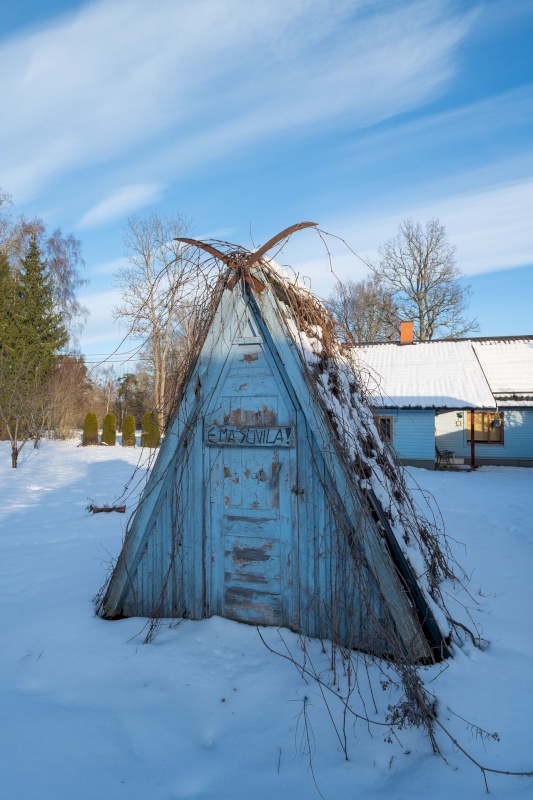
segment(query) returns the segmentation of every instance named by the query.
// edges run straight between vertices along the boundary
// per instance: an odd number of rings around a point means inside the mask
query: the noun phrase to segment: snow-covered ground
[[[0,605],[2,640],[0,655],[0,795],[8,800],[207,799],[256,800],[318,798],[317,786],[325,800],[344,798],[472,800],[486,796],[482,775],[441,734],[438,739],[448,763],[432,754],[428,740],[421,731],[403,730],[392,743],[385,742],[387,730],[347,721],[348,762],[346,761],[329,714],[342,726],[342,705],[327,691],[329,710],[316,683],[304,680],[292,664],[267,650],[255,628],[217,618],[162,627],[152,643],[143,645],[145,620],[104,621],[94,616],[93,599],[120,549],[126,516],[114,513],[91,516],[84,510],[89,503],[132,502],[145,469],[137,470],[124,500],[121,495],[137,464],[141,451],[119,448],[78,448],[71,443],[44,443],[39,451],[23,449],[18,470],[11,470],[8,445],[0,442]],[[444,517],[456,556],[472,578],[464,599],[491,646],[483,653],[466,643],[446,665],[423,670],[424,681],[439,697],[439,718],[479,762],[501,770],[533,770],[532,724],[533,716],[533,469],[485,468],[473,474],[409,471],[415,482],[434,495]],[[533,779],[487,775],[492,795],[501,798],[533,798]],[[378,711],[376,715],[365,671],[361,670],[361,689],[370,719],[382,719],[394,695],[380,689],[378,667],[369,665]],[[267,643],[283,652],[285,644],[299,655],[296,635],[262,628]],[[309,646],[312,663],[327,682],[327,659],[316,641]],[[501,737],[499,742],[479,736],[449,710]]]

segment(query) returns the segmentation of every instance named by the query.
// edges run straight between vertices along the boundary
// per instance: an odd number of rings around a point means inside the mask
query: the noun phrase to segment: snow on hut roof
[[[293,268],[288,265],[283,266],[278,263],[271,257],[266,256],[262,259],[271,272],[278,276],[279,279],[285,284],[289,284],[295,289],[303,292],[309,294],[311,293],[310,287],[305,281]]]
[[[496,402],[470,340],[440,340],[402,345],[398,343],[385,343],[362,345],[352,348],[363,374],[367,369],[369,397],[373,405],[382,407],[413,408],[495,408]]]

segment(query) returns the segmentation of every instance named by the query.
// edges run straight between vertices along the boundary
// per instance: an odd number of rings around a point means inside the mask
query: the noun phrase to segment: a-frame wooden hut
[[[446,646],[432,610],[436,608],[428,593],[423,592],[398,540],[417,544],[404,525],[413,510],[405,504],[405,486],[394,482],[394,465],[377,436],[372,416],[348,365],[334,366],[342,351],[333,347],[327,312],[306,290],[282,276],[264,257],[265,248],[254,254],[240,249],[227,254],[203,245],[209,252],[225,260],[229,268],[214,292],[212,314],[180,390],[181,395],[102,603],[101,615],[111,619],[129,616],[204,618],[216,614],[243,622],[287,627],[308,636],[328,638],[346,646],[392,657],[400,653],[410,660],[428,662],[446,656]],[[393,502],[382,502],[385,489]]]

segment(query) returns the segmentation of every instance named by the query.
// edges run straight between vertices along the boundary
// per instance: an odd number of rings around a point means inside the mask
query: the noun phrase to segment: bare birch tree
[[[414,320],[415,338],[422,341],[433,339],[438,335],[459,338],[478,329],[477,321],[466,316],[471,288],[460,283],[461,273],[457,266],[455,256],[456,248],[449,242],[444,228],[436,218],[423,225],[408,218],[400,224],[398,234],[379,250],[380,260],[372,269],[373,274],[381,283],[384,289],[391,292],[397,304],[400,317],[404,320]]]
[[[90,282],[81,277],[79,269],[84,267],[85,262],[82,257],[82,246],[81,241],[75,238],[72,234],[64,235],[59,227],[48,235],[43,226],[41,233],[41,248],[46,261],[56,310],[60,313],[74,344],[77,342],[77,337],[83,329],[83,321],[87,320],[89,313],[88,309],[80,303],[76,296],[76,291]]]
[[[24,255],[30,236],[44,229],[44,224],[41,220],[35,219],[29,220],[23,215],[15,216],[13,209],[13,202],[10,194],[0,187],[0,254],[5,256],[11,263],[16,274],[19,269],[19,264]]]
[[[184,321],[198,287],[198,261],[189,259],[184,245],[175,241],[175,237],[188,235],[191,223],[183,216],[178,214],[170,216],[155,213],[144,219],[132,217],[128,220],[124,241],[126,247],[128,264],[117,273],[116,280],[122,294],[122,304],[114,308],[114,318],[126,321],[129,327],[129,335],[145,343],[144,353],[149,352],[153,368],[154,390],[153,404],[163,426],[172,402],[167,389],[168,362],[178,334],[184,330]]]

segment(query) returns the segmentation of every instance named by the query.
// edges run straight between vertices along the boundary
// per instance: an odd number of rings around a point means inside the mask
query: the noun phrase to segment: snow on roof
[[[262,259],[268,266],[270,270],[276,274],[282,282],[291,284],[295,289],[303,291],[310,294],[310,288],[300,277],[299,273],[297,273],[289,266],[283,266],[279,264],[272,258],[266,256]]]
[[[493,393],[507,395],[516,395],[525,394],[531,398],[533,394],[533,335],[532,337],[477,340],[472,341],[472,345]]]
[[[368,389],[373,404],[381,407],[418,408],[495,408],[495,400],[469,340],[443,340],[402,345],[395,343],[388,343],[356,346],[353,350],[361,370],[368,369],[369,384]]]
[[[442,340],[401,345],[397,343],[382,343],[362,345],[353,348],[361,370],[367,369],[369,393],[374,406],[406,408],[456,408],[533,407],[533,336],[518,337],[482,338],[458,340]]]

